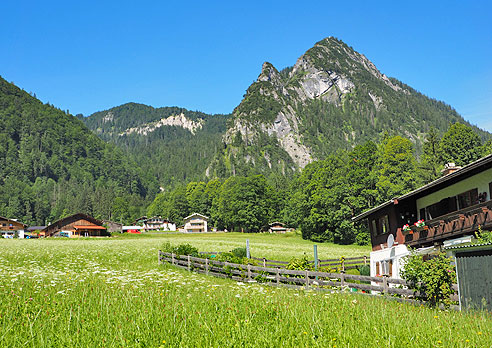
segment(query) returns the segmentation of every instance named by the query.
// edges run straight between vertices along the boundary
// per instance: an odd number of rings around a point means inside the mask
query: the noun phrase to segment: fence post
[[[210,274],[209,273],[209,262],[208,258],[206,259],[205,260],[205,265],[206,275]]]
[[[341,273],[340,276],[341,287],[343,287],[345,282],[344,277],[344,273]]]
[[[388,277],[385,273],[385,275],[383,275],[383,293],[385,296],[388,292]]]
[[[341,269],[342,267],[341,271],[344,272],[345,272],[345,267],[344,260],[345,262],[345,257],[342,256],[341,261]]]
[[[304,271],[306,272],[305,274],[306,288],[310,287],[309,286],[309,270]]]
[[[188,271],[191,271],[191,264],[190,255],[188,255],[187,258],[188,267]]]
[[[317,245],[313,245],[314,251],[314,260],[315,270],[317,273],[318,269],[318,262],[319,264],[317,249]],[[318,280],[318,276],[316,276],[315,279]]]
[[[175,263],[175,257],[173,252],[171,255],[172,261],[172,265],[176,264]]]
[[[279,267],[277,267],[276,270],[276,281],[278,287],[280,283],[280,280]]]
[[[266,268],[266,258],[263,258],[263,267]]]
[[[364,265],[367,265],[367,257],[368,256],[364,255]]]
[[[251,266],[248,262],[247,267],[248,277],[248,281],[251,281]]]
[[[247,256],[246,256],[248,259],[251,258],[250,254],[250,250],[249,239],[247,239],[246,242],[246,248]]]

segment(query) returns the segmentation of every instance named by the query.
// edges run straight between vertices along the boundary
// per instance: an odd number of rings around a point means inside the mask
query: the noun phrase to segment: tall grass
[[[445,312],[370,297],[335,293],[323,294],[312,291],[299,291],[272,288],[217,279],[157,265],[157,246],[163,242],[159,237],[123,240],[0,240],[0,347],[306,347],[417,347],[492,347],[492,317],[487,313],[473,313]]]

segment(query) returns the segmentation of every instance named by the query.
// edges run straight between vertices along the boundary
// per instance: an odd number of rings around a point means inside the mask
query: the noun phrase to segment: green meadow
[[[369,255],[371,250],[370,246],[346,245],[341,245],[329,243],[315,243],[311,241],[302,239],[299,234],[293,232],[284,234],[254,233],[249,234],[245,233],[229,232],[230,233],[191,234],[145,234],[139,235],[125,234],[115,238],[128,239],[157,238],[164,242],[168,241],[175,244],[187,243],[196,247],[201,251],[212,251],[216,252],[229,251],[238,247],[246,247],[246,240],[249,240],[251,255],[255,257],[263,257],[273,260],[288,261],[295,257],[301,257],[305,255],[311,260],[314,260],[313,245],[317,245],[319,259],[324,259],[346,257],[351,257]]]
[[[28,240],[0,240],[0,347],[488,347],[492,346],[492,315],[484,313],[465,313],[435,310],[370,296],[285,289],[213,278],[176,269],[171,266],[157,264],[157,250],[165,241],[188,242],[201,250],[224,251],[243,244],[249,237],[253,255],[281,259],[312,253],[312,243],[303,241],[296,235],[279,236],[230,234],[214,235],[169,235],[70,240],[58,239]],[[368,254],[368,247],[323,245],[319,245],[321,258]]]

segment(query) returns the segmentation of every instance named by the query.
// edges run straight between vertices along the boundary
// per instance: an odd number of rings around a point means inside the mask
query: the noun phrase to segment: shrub
[[[173,253],[177,255],[189,255],[194,257],[198,257],[199,256],[198,249],[189,244],[180,244],[176,246],[172,245],[170,242],[166,242],[161,246],[161,250],[168,253]]]
[[[479,224],[478,230],[475,235],[476,237],[475,245],[476,244],[491,243],[492,241],[492,231],[483,231],[480,225]]]
[[[287,264],[286,269],[293,270],[312,270],[313,268],[313,264],[312,264],[308,261],[307,256],[303,256],[302,258],[292,258],[288,265]]]
[[[358,267],[358,269],[360,273],[360,275],[365,276],[370,276],[370,266],[368,265],[362,265]]]
[[[406,259],[404,268],[401,272],[401,277],[411,284],[411,286],[420,292],[419,299],[426,301],[429,306],[434,307],[443,304],[446,308],[451,304],[450,295],[453,294],[452,284],[456,282],[456,276],[454,268],[450,263],[451,259],[447,257],[443,252],[426,260],[419,254],[412,252]]]
[[[235,256],[239,258],[245,258],[247,255],[247,249],[244,247],[239,247],[234,249],[229,253],[231,253]]]

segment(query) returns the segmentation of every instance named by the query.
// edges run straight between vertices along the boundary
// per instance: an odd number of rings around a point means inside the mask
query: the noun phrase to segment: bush
[[[476,237],[475,244],[491,243],[492,241],[492,231],[483,231],[480,225],[479,224],[478,230],[475,235]]]
[[[358,268],[360,275],[365,276],[370,276],[370,266],[368,265],[362,265],[358,267]]]
[[[292,258],[288,265],[287,264],[286,269],[293,270],[313,270],[313,264],[312,264],[308,261],[307,256],[303,256],[302,258]]]
[[[173,253],[177,255],[189,255],[194,257],[198,257],[199,256],[198,249],[189,244],[180,244],[176,246],[175,246],[168,242],[166,242],[161,246],[161,250],[168,253]]]
[[[442,304],[447,308],[451,304],[450,295],[454,293],[452,286],[456,281],[456,276],[454,268],[450,263],[451,258],[446,257],[443,252],[426,260],[419,254],[412,252],[406,259],[404,268],[401,272],[401,277],[411,284],[411,286],[420,292],[419,299],[426,301],[429,306],[434,307]]]
[[[234,249],[229,253],[231,253],[235,256],[239,258],[245,258],[247,255],[247,249],[244,247],[239,247]]]

